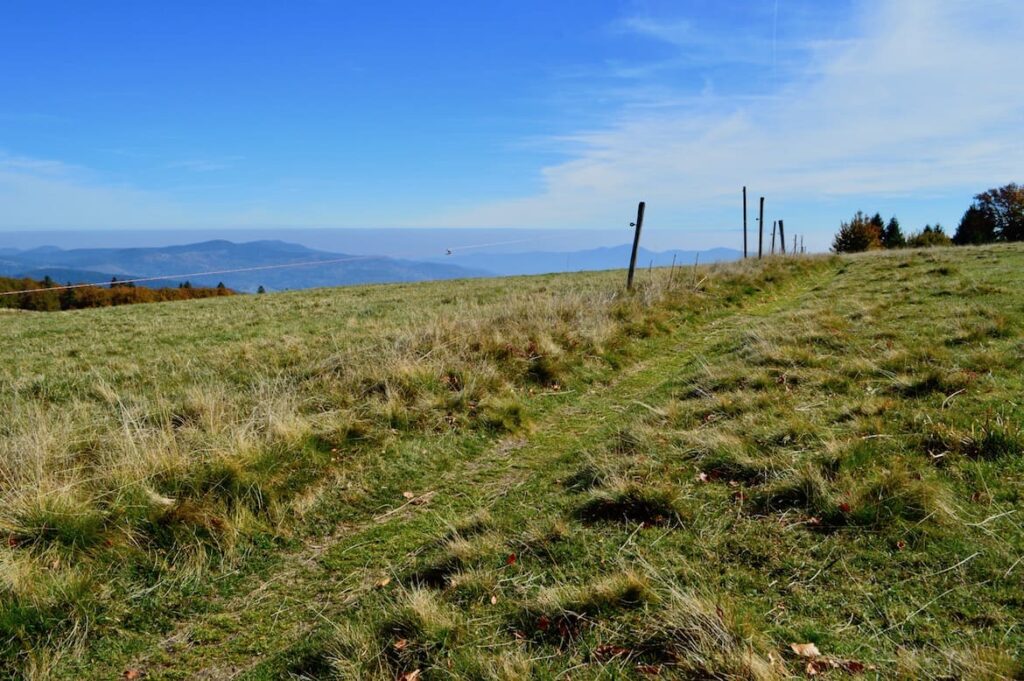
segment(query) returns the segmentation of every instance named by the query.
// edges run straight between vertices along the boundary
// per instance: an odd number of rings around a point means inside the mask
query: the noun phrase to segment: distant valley
[[[187,281],[196,286],[216,286],[219,282],[240,292],[254,292],[261,287],[269,291],[374,283],[405,282],[622,268],[628,264],[630,245],[565,252],[496,253],[455,253],[423,261],[330,252],[273,239],[239,243],[223,239],[183,245],[135,248],[92,248],[64,249],[50,245],[26,250],[0,247],[0,276],[42,279],[48,277],[58,283],[103,283],[113,279],[161,278],[144,284],[155,287],[176,286]],[[705,251],[649,251],[641,248],[637,261],[640,267],[692,264],[696,260],[706,263],[738,259],[741,254],[733,249],[718,248]]]

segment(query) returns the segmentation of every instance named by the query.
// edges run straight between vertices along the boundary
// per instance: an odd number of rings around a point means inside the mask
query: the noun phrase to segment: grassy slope
[[[280,456],[282,447],[303,447],[303,473],[259,475],[226,496],[215,488],[194,496],[220,524],[193,541],[177,536],[167,545],[146,538],[150,526],[104,516],[96,543],[80,546],[46,536],[17,542],[4,553],[8,594],[18,595],[12,566],[29,573],[40,564],[63,576],[65,561],[112,574],[110,599],[131,594],[122,610],[101,599],[84,621],[97,630],[83,656],[58,661],[65,676],[109,678],[136,667],[152,677],[392,677],[419,669],[426,678],[548,678],[570,668],[575,678],[628,678],[651,673],[771,678],[805,670],[786,644],[813,641],[831,659],[876,665],[884,676],[1010,676],[1022,639],[1020,488],[1021,478],[1021,251],[1005,248],[935,251],[771,266],[767,276],[716,268],[694,294],[689,271],[675,291],[649,290],[645,307],[602,307],[615,281],[602,274],[517,280],[511,304],[501,282],[365,289],[245,300],[230,317],[214,304],[103,311],[104,317],[17,317],[15,369],[7,375],[21,411],[70,403],[96,417],[133,395],[151,415],[170,394],[186,401],[193,386],[214,387],[236,414],[233,419],[197,409],[203,445],[244,446]],[[552,347],[533,354],[560,358],[546,367],[473,348],[432,366],[428,349],[400,356],[408,371],[456,369],[459,395],[478,374],[484,389],[461,407],[435,401],[438,387],[421,384],[400,402],[388,395],[369,413],[318,397],[319,377],[345,353],[344,344],[375,343],[410,326],[437,329],[435,310],[454,299],[458,312],[494,325],[496,312],[530,299],[574,297],[576,340],[505,335]],[[299,406],[273,410],[289,427],[282,441],[248,435],[252,406],[282,393]],[[40,670],[54,659],[44,643],[25,637],[30,654],[15,663]],[[254,486],[275,498],[270,511],[238,510]],[[39,344],[44,335],[95,334],[76,357],[64,341]],[[152,573],[128,577],[109,565],[112,554]],[[12,418],[6,442],[26,442],[32,430]],[[229,397],[231,376],[256,398],[250,403]],[[124,548],[124,535],[147,547],[148,562]],[[204,547],[206,561],[164,555]],[[200,314],[203,324],[181,325],[182,313]],[[346,421],[341,436],[318,418]],[[131,336],[133,345],[119,349],[107,339]],[[77,371],[41,374],[58,362]],[[24,521],[11,515],[8,526],[24,533]],[[501,405],[486,406],[490,392],[500,393]],[[218,427],[234,438],[220,445]]]

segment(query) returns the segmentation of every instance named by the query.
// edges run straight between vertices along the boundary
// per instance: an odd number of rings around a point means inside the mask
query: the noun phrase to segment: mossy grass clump
[[[770,681],[783,678],[784,671],[764,658],[754,647],[730,616],[726,608],[694,593],[672,588],[662,609],[646,621],[638,631],[630,632],[633,646],[643,659],[660,662],[686,678],[733,679],[748,681]]]
[[[428,589],[415,588],[403,594],[384,614],[376,629],[377,638],[389,667],[398,673],[407,673],[437,664],[443,664],[446,653],[456,645],[464,631],[464,626],[455,610],[440,600],[436,592]]]
[[[90,500],[84,499],[69,491],[53,490],[20,499],[11,509],[6,509],[7,521],[7,531],[11,538],[10,543],[17,545],[31,545],[42,547],[52,543],[72,549],[85,549],[97,545],[104,539],[108,516]]]
[[[609,617],[650,604],[657,598],[647,578],[633,571],[622,571],[581,585],[549,587],[540,592],[536,598],[526,603],[516,617],[516,626],[522,631],[543,640],[554,638],[569,639],[577,637],[583,627],[592,620]]]
[[[682,525],[686,515],[680,507],[675,490],[671,487],[652,482],[643,482],[631,480],[618,480],[601,489],[595,490],[587,500],[577,508],[576,517],[587,523],[608,522],[615,522],[653,526],[665,525],[672,526]]]

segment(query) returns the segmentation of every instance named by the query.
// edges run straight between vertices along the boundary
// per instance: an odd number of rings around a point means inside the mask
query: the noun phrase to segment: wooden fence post
[[[759,238],[758,259],[761,259],[763,255],[764,229],[764,196],[760,197],[759,219]]]
[[[745,185],[742,190],[743,216],[743,256],[745,260],[748,257],[747,216],[747,189]]]
[[[784,230],[784,224],[782,219],[778,220],[778,224],[780,239],[781,252],[784,256],[786,253],[786,248]]]
[[[645,202],[639,202],[636,222],[632,224],[635,228],[635,233],[630,262],[627,281],[627,290],[632,290],[638,249],[645,209]]]
[[[770,254],[775,255],[776,232],[777,226],[777,221],[773,221],[773,225],[771,241]]]

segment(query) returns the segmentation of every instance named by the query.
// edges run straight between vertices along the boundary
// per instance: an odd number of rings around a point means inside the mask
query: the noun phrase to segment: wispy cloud
[[[845,195],[889,195],[985,187],[1010,180],[1024,168],[1024,149],[1019,122],[1024,119],[1024,83],[1015,74],[1024,58],[1024,5],[1016,0],[995,0],[981,5],[968,1],[890,0],[861,6],[850,20],[850,38],[818,40],[814,35],[802,43],[803,61],[786,71],[785,78],[768,96],[750,100],[751,92],[694,94],[689,87],[670,88],[661,77],[646,92],[660,91],[668,103],[663,107],[630,107],[628,100],[605,126],[574,132],[553,140],[553,148],[565,151],[567,140],[573,149],[568,160],[542,169],[543,191],[535,195],[474,206],[434,221],[472,225],[594,225],[641,197],[659,201],[664,211],[698,212],[734,200],[739,184],[755,185],[763,192],[810,201]],[[637,19],[622,24],[648,38],[672,44],[682,51],[708,51],[708,38],[685,22],[654,23]]]
[[[0,150],[0,228],[131,227],[170,226],[191,219],[186,209],[158,194],[130,187],[109,184],[89,170],[58,161],[6,154]]]

